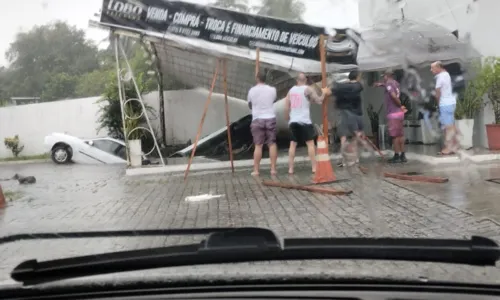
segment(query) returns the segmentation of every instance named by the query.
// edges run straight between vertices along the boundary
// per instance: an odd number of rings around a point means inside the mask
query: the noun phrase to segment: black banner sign
[[[284,55],[320,61],[319,48],[319,34],[325,34],[325,28],[303,24],[291,23],[283,20],[246,14],[237,12],[184,2],[178,1],[152,0],[104,0],[101,15],[101,22],[108,24],[172,34],[199,39],[215,43],[238,46],[253,49],[259,48],[263,51],[269,51]],[[352,63],[344,61],[346,57],[329,57],[328,60],[332,62],[340,60],[344,63]]]

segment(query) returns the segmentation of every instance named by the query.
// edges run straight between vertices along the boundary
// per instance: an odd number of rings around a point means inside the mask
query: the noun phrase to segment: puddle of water
[[[203,195],[190,196],[186,197],[185,200],[187,202],[198,202],[211,200],[216,199],[218,199],[224,196],[223,194],[218,195],[206,194],[201,194]]]

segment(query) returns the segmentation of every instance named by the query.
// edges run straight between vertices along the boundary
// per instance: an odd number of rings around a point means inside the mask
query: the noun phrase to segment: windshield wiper
[[[128,251],[124,251],[39,262],[35,260],[29,260],[21,263],[12,271],[11,276],[14,280],[27,284],[33,284],[94,275],[168,267],[209,264],[263,261],[326,259],[361,259],[392,260],[465,264],[483,266],[494,266],[500,257],[500,248],[492,239],[474,236],[469,240],[405,238],[302,238],[284,239],[283,245],[271,230],[259,228],[238,228],[211,233],[201,243]]]
[[[216,232],[222,232],[234,230],[234,227],[209,227],[205,228],[191,228],[169,229],[157,229],[135,230],[125,230],[103,231],[87,231],[63,232],[29,233],[17,234],[1,237],[0,238],[0,245],[24,240],[62,239],[89,238],[123,237],[135,237],[158,236],[187,235],[205,235]]]

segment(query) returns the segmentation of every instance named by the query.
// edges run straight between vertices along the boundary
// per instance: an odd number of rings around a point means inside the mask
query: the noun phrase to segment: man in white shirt
[[[454,154],[447,146],[449,141],[454,137],[456,132],[454,115],[456,107],[456,95],[453,94],[453,88],[451,78],[448,72],[444,69],[443,64],[439,61],[432,63],[431,66],[431,71],[435,76],[436,80],[435,93],[435,97],[438,103],[439,109],[439,117],[441,125],[445,135],[445,146],[439,154],[442,155]]]
[[[262,158],[262,153],[263,145],[267,144],[269,148],[269,154],[271,162],[271,175],[276,175],[277,148],[276,141],[276,134],[277,130],[276,123],[276,115],[274,109],[274,103],[277,97],[277,93],[276,88],[270,86],[265,83],[266,78],[266,74],[262,72],[257,75],[257,84],[248,91],[248,105],[252,112],[253,120],[251,124],[251,132],[253,137],[254,147],[254,168],[252,174],[254,176],[258,176],[259,172],[260,162]]]

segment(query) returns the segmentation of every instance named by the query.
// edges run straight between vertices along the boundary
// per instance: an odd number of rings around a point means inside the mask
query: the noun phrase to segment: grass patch
[[[9,190],[5,191],[4,190],[4,195],[7,201],[13,201],[21,198],[22,197],[22,193],[20,192],[7,191]]]
[[[46,153],[44,154],[35,155],[27,156],[12,157],[4,158],[0,158],[0,162],[20,161],[33,160],[50,159],[50,154]]]

